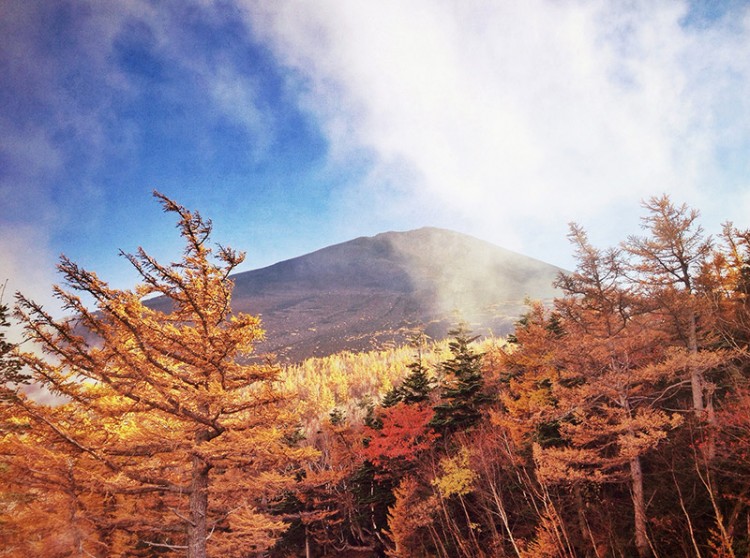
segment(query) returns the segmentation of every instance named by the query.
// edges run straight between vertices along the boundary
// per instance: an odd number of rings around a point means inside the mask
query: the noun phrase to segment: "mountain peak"
[[[442,337],[459,316],[480,332],[506,333],[522,312],[525,298],[548,299],[555,295],[552,284],[560,269],[461,233],[433,227],[426,227],[415,230],[384,232],[371,237],[360,237],[264,268],[235,275],[234,310],[261,315],[268,339],[260,349],[280,354],[281,359],[296,360],[310,356],[320,356],[343,350],[370,350],[386,342],[402,342],[408,330],[420,325],[432,337]]]

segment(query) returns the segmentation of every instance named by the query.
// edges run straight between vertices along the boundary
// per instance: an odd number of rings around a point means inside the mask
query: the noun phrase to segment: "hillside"
[[[468,321],[479,332],[506,333],[522,311],[525,298],[550,299],[555,293],[552,283],[560,269],[469,236],[438,228],[424,228],[406,232],[389,232],[370,237],[362,237],[326,248],[264,268],[235,275],[234,310],[261,315],[267,338],[259,350],[276,353],[282,361],[295,361],[311,356],[322,356],[343,350],[370,350],[392,342],[401,342],[410,328],[422,325],[432,337],[442,337],[459,316]]]

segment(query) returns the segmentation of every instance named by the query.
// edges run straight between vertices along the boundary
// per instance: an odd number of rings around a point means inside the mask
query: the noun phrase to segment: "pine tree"
[[[380,405],[383,408],[389,408],[394,406],[403,401],[403,394],[402,385],[392,387],[389,391],[388,390],[381,400]]]
[[[401,391],[401,400],[408,405],[419,404],[429,401],[432,392],[435,386],[435,380],[428,375],[428,370],[424,363],[423,356],[423,350],[425,342],[425,335],[420,333],[413,337],[410,344],[416,351],[413,361],[407,365],[409,372],[400,387]]]
[[[435,380],[428,375],[428,370],[424,363],[423,356],[423,350],[425,342],[425,334],[419,333],[410,338],[410,345],[416,352],[412,361],[405,366],[410,370],[400,385],[394,387],[386,393],[381,402],[381,407],[386,408],[392,407],[401,402],[411,405],[424,403],[428,401],[435,386]]]
[[[439,403],[434,407],[435,415],[430,424],[436,429],[448,433],[468,429],[477,423],[482,416],[482,408],[489,400],[484,391],[484,380],[481,369],[482,355],[475,352],[470,346],[479,337],[471,335],[466,324],[462,323],[448,333],[452,336],[449,346],[452,357],[439,365],[444,377]]]

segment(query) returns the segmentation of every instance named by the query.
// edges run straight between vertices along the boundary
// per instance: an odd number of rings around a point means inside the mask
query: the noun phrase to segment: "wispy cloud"
[[[201,160],[219,157],[228,140],[214,132],[222,121],[243,130],[248,159],[262,157],[273,138],[274,115],[257,98],[261,88],[241,65],[248,41],[244,29],[235,37],[223,35],[222,27],[232,24],[232,11],[213,3],[163,3],[158,9],[150,2],[139,0],[92,2],[27,2],[12,0],[3,3],[3,16],[0,20],[0,169],[0,223],[14,234],[5,236],[0,280],[13,275],[22,286],[29,269],[19,264],[20,255],[30,249],[51,259],[33,262],[51,273],[61,244],[74,251],[82,245],[93,252],[108,237],[120,239],[107,249],[106,258],[112,259],[141,219],[137,207],[153,203],[147,193],[152,188],[184,183],[183,160],[198,166]],[[130,207],[133,214],[127,223],[116,223],[117,213]],[[193,187],[211,189],[211,183]]]
[[[59,304],[51,295],[51,285],[57,281],[54,275],[54,268],[48,265],[54,256],[48,252],[49,239],[39,227],[18,225],[8,226],[0,224],[0,269],[3,273],[0,277],[0,288],[5,287],[3,303],[14,306],[14,293],[21,290],[28,296],[44,305],[46,310],[58,314],[61,309]],[[22,335],[20,328],[13,327],[10,332],[11,339],[15,342],[21,341]],[[23,251],[18,249],[24,247]]]
[[[750,30],[747,10],[738,10],[706,25],[688,25],[688,4],[679,2],[535,2],[356,2],[277,3],[260,15],[255,4],[247,1],[249,22],[295,72],[302,102],[319,115],[338,153],[367,149],[375,160],[370,187],[376,182],[400,183],[403,194],[396,204],[409,204],[440,220],[460,218],[466,225],[496,240],[539,250],[555,234],[564,245],[564,222],[571,219],[609,223],[610,228],[632,228],[639,199],[665,191],[711,212],[728,171],[721,167],[721,154],[736,149],[738,135],[747,149],[749,117],[747,95],[750,82]],[[734,183],[735,192],[722,191],[719,200],[738,195],[748,182]],[[520,232],[529,240],[524,245],[516,235]]]
[[[164,243],[148,193],[153,186],[214,218],[230,244],[264,253],[265,258],[288,256],[361,234],[429,225],[452,227],[559,264],[567,264],[566,222],[579,219],[592,230],[592,238],[613,243],[636,226],[640,198],[667,191],[703,210],[707,218],[747,224],[750,202],[750,17],[747,7],[734,3],[725,13],[699,13],[682,2],[551,1],[384,1],[254,2],[113,0],[41,2],[5,1],[0,28],[0,221],[6,234],[0,279],[13,273],[23,285],[23,254],[32,248],[49,276],[58,251],[85,253],[96,266],[137,242]]]

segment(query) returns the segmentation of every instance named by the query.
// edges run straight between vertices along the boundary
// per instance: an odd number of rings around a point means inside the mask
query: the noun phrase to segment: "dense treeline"
[[[508,340],[476,340],[465,323],[456,327],[447,343],[434,344],[417,335],[411,346],[362,355],[342,354],[282,369],[252,358],[252,345],[263,334],[255,317],[230,314],[231,283],[226,278],[242,256],[221,247],[215,257],[207,246],[211,223],[162,197],[165,210],[176,213],[187,244],[184,261],[164,267],[143,252],[128,257],[145,280],[135,291],[117,291],[65,259],[60,266],[70,286],[95,296],[98,312],[89,312],[75,295],[57,289],[80,323],[58,322],[31,301],[20,296],[17,313],[47,356],[15,350],[0,336],[0,361],[8,384],[2,392],[0,454],[0,556],[207,556],[578,557],[633,556],[737,557],[750,555],[750,397],[747,343],[750,335],[750,233],[726,225],[720,238],[708,238],[699,225],[697,212],[659,196],[644,203],[643,233],[609,249],[596,249],[578,224],[569,229],[578,268],[558,278],[560,297],[549,307],[531,303]],[[67,399],[56,407],[41,406],[19,392],[25,373]],[[172,300],[172,313],[160,313],[141,304],[143,297],[156,292]],[[92,347],[79,333],[82,325],[100,338]]]

